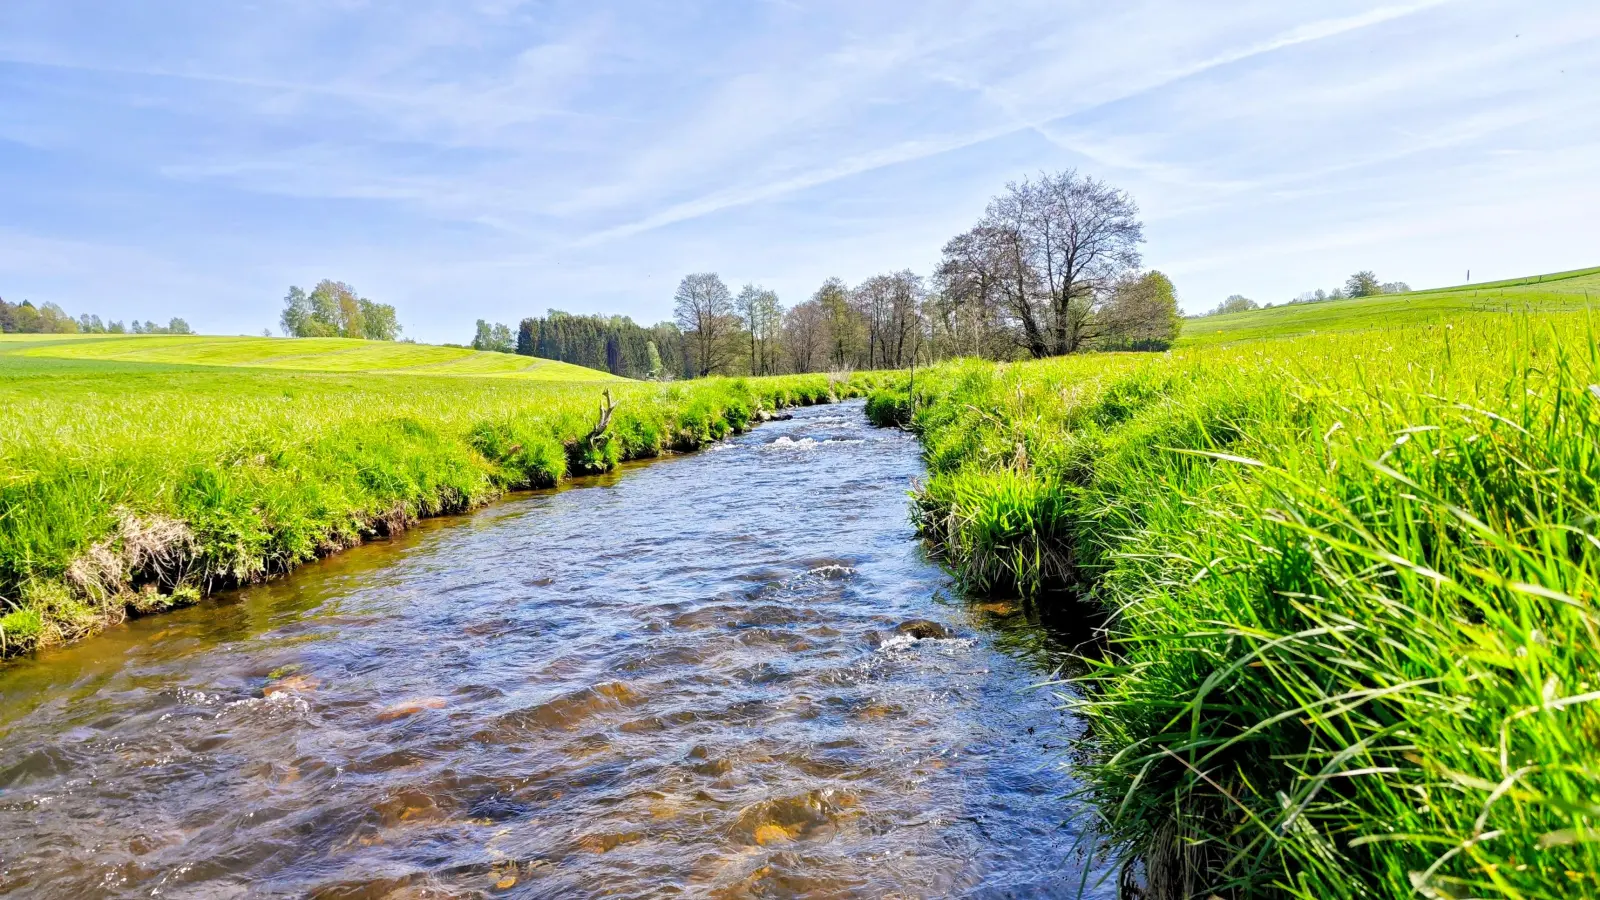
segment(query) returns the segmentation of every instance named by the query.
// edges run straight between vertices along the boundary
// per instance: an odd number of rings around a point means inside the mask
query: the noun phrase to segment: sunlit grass
[[[1239,313],[1185,320],[1178,346],[1200,346],[1244,340],[1432,323],[1467,312],[1560,312],[1600,306],[1600,269],[1586,269],[1532,277],[1398,294],[1282,306]]]
[[[88,360],[162,364],[268,368],[282,370],[361,373],[409,373],[439,375],[491,375],[550,381],[619,381],[611,374],[556,361],[515,355],[429,345],[339,338],[279,338],[145,335],[0,335],[0,355],[67,360]]]
[[[1106,654],[1090,661],[1081,711],[1092,723],[1086,773],[1110,844],[1145,864],[1153,897],[1600,897],[1600,389],[1600,360],[1587,314],[1460,314],[1437,324],[1250,342],[1163,354],[1080,357],[1003,366],[969,361],[919,373],[915,418],[932,472],[919,497],[921,527],[968,582],[1092,605],[1111,614]],[[879,419],[907,414],[904,388],[873,400]]]

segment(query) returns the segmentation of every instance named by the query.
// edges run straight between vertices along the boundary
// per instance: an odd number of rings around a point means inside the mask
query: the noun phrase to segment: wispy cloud
[[[731,280],[760,276],[795,298],[829,275],[933,264],[942,238],[962,227],[1003,182],[1039,168],[1080,167],[1133,191],[1148,215],[1148,261],[1170,271],[1196,307],[1236,290],[1265,295],[1328,281],[1305,266],[1369,267],[1412,233],[1425,245],[1396,277],[1419,283],[1458,264],[1438,246],[1438,222],[1484,195],[1484,182],[1515,178],[1520,192],[1496,200],[1496,211],[1546,208],[1554,218],[1599,199],[1591,179],[1567,175],[1565,149],[1597,142],[1600,18],[1589,0],[1423,0],[1317,0],[1304,4],[1234,4],[1200,11],[1178,0],[1142,0],[1110,6],[1060,0],[940,0],[618,3],[418,0],[401,11],[360,3],[287,2],[266,7],[153,0],[134,12],[81,0],[13,0],[0,10],[0,225],[52,252],[0,254],[0,292],[45,291],[66,305],[117,314],[116,303],[204,304],[207,297],[229,298],[217,320],[270,322],[285,283],[336,274],[399,303],[420,337],[459,337],[460,319],[513,317],[551,303],[659,318],[682,272],[723,266]],[[1507,267],[1582,264],[1588,247],[1573,234],[1554,234],[1540,245],[1517,243]],[[123,258],[135,276],[119,289],[57,264],[63,246],[74,260]],[[1492,220],[1451,232],[1463,257],[1498,252]],[[181,272],[209,286],[192,297],[169,289]]]

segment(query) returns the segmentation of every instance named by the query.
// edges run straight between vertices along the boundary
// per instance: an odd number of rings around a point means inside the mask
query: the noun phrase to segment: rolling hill
[[[449,376],[500,377],[543,381],[592,382],[625,380],[607,373],[554,360],[433,345],[337,338],[293,338],[142,335],[0,335],[0,369],[72,368],[74,363],[100,369],[109,364],[126,364],[129,369],[146,370],[163,367],[221,367],[354,374],[407,374]]]
[[[1553,311],[1583,308],[1600,301],[1600,267],[1516,279],[1358,298],[1291,305],[1186,320],[1177,346],[1200,346],[1260,338],[1284,337],[1324,332],[1342,332],[1430,321],[1466,311]]]

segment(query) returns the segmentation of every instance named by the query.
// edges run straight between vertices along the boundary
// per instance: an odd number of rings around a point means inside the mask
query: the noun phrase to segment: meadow
[[[608,373],[551,360],[443,346],[345,338],[307,338],[287,340],[278,338],[174,335],[12,334],[0,336],[0,366],[34,368],[82,362],[240,367],[329,373],[470,376],[493,376],[548,381],[579,382],[620,380]]]
[[[1248,340],[1432,323],[1470,312],[1544,312],[1589,308],[1600,303],[1600,267],[1523,278],[1317,303],[1284,305],[1260,310],[1185,320],[1177,346],[1192,347]]]
[[[125,617],[188,603],[218,589],[268,578],[311,559],[405,527],[420,517],[465,511],[511,490],[552,486],[563,478],[608,470],[621,461],[686,451],[750,426],[768,411],[858,391],[866,381],[831,381],[827,375],[709,380],[670,385],[634,382],[555,362],[444,348],[356,341],[97,336],[64,340],[0,340],[0,653],[8,656],[78,638]],[[598,436],[604,390],[617,405]]]
[[[1017,364],[956,363],[917,373],[915,402],[903,385],[873,394],[868,413],[882,423],[907,423],[923,437],[930,475],[917,496],[919,529],[974,591],[1017,592],[1106,621],[1101,643],[1086,650],[1074,704],[1092,726],[1079,769],[1103,817],[1102,833],[1150,897],[1600,897],[1600,466],[1600,357],[1587,313],[1458,313],[1427,324],[1217,344],[1156,355],[1081,356]]]

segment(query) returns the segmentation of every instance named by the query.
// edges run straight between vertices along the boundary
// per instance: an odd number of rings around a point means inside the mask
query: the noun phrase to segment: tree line
[[[1136,203],[1125,192],[1070,170],[1010,184],[989,204],[977,225],[946,243],[939,265],[929,278],[906,269],[875,275],[854,286],[830,277],[809,298],[785,310],[774,292],[749,283],[735,295],[715,272],[686,275],[674,296],[675,321],[684,337],[693,374],[802,372],[850,368],[897,368],[959,356],[1005,359],[1052,356],[1088,350],[1161,350],[1171,345],[1181,324],[1173,284],[1163,273],[1141,271],[1138,245],[1144,240]]]
[[[1136,204],[1127,193],[1070,170],[1008,184],[1004,193],[992,199],[976,225],[944,245],[941,261],[930,276],[907,270],[880,272],[854,285],[829,277],[807,298],[787,308],[774,290],[749,282],[736,292],[714,271],[685,275],[674,294],[673,321],[644,327],[623,316],[575,315],[556,310],[522,320],[515,334],[504,324],[477,320],[472,348],[550,358],[635,378],[688,378],[719,374],[770,374],[863,368],[900,368],[961,356],[1007,359],[1050,356],[1087,350],[1160,350],[1172,345],[1181,323],[1174,287],[1165,274],[1140,269],[1143,234]]]
[[[687,364],[684,335],[674,323],[662,323],[645,327],[624,316],[578,315],[551,308],[544,317],[523,318],[514,334],[506,324],[477,320],[471,349],[526,355],[566,362],[641,380],[689,378],[696,374]]]
[[[126,324],[121,321],[104,321],[97,315],[83,314],[75,319],[57,304],[49,302],[36,306],[26,299],[15,305],[0,298],[0,333],[25,333],[64,334],[80,333],[101,334],[193,334],[192,330],[184,319],[172,317],[165,326],[148,320],[143,322],[134,320]]]
[[[1302,293],[1287,301],[1285,305],[1294,305],[1389,294],[1409,293],[1411,289],[1406,282],[1380,282],[1372,270],[1363,270],[1350,276],[1343,287],[1336,287],[1330,292],[1319,289]],[[1216,307],[1199,315],[1204,316],[1220,315],[1273,307],[1278,305],[1272,302],[1261,304],[1240,294],[1232,294]]]

